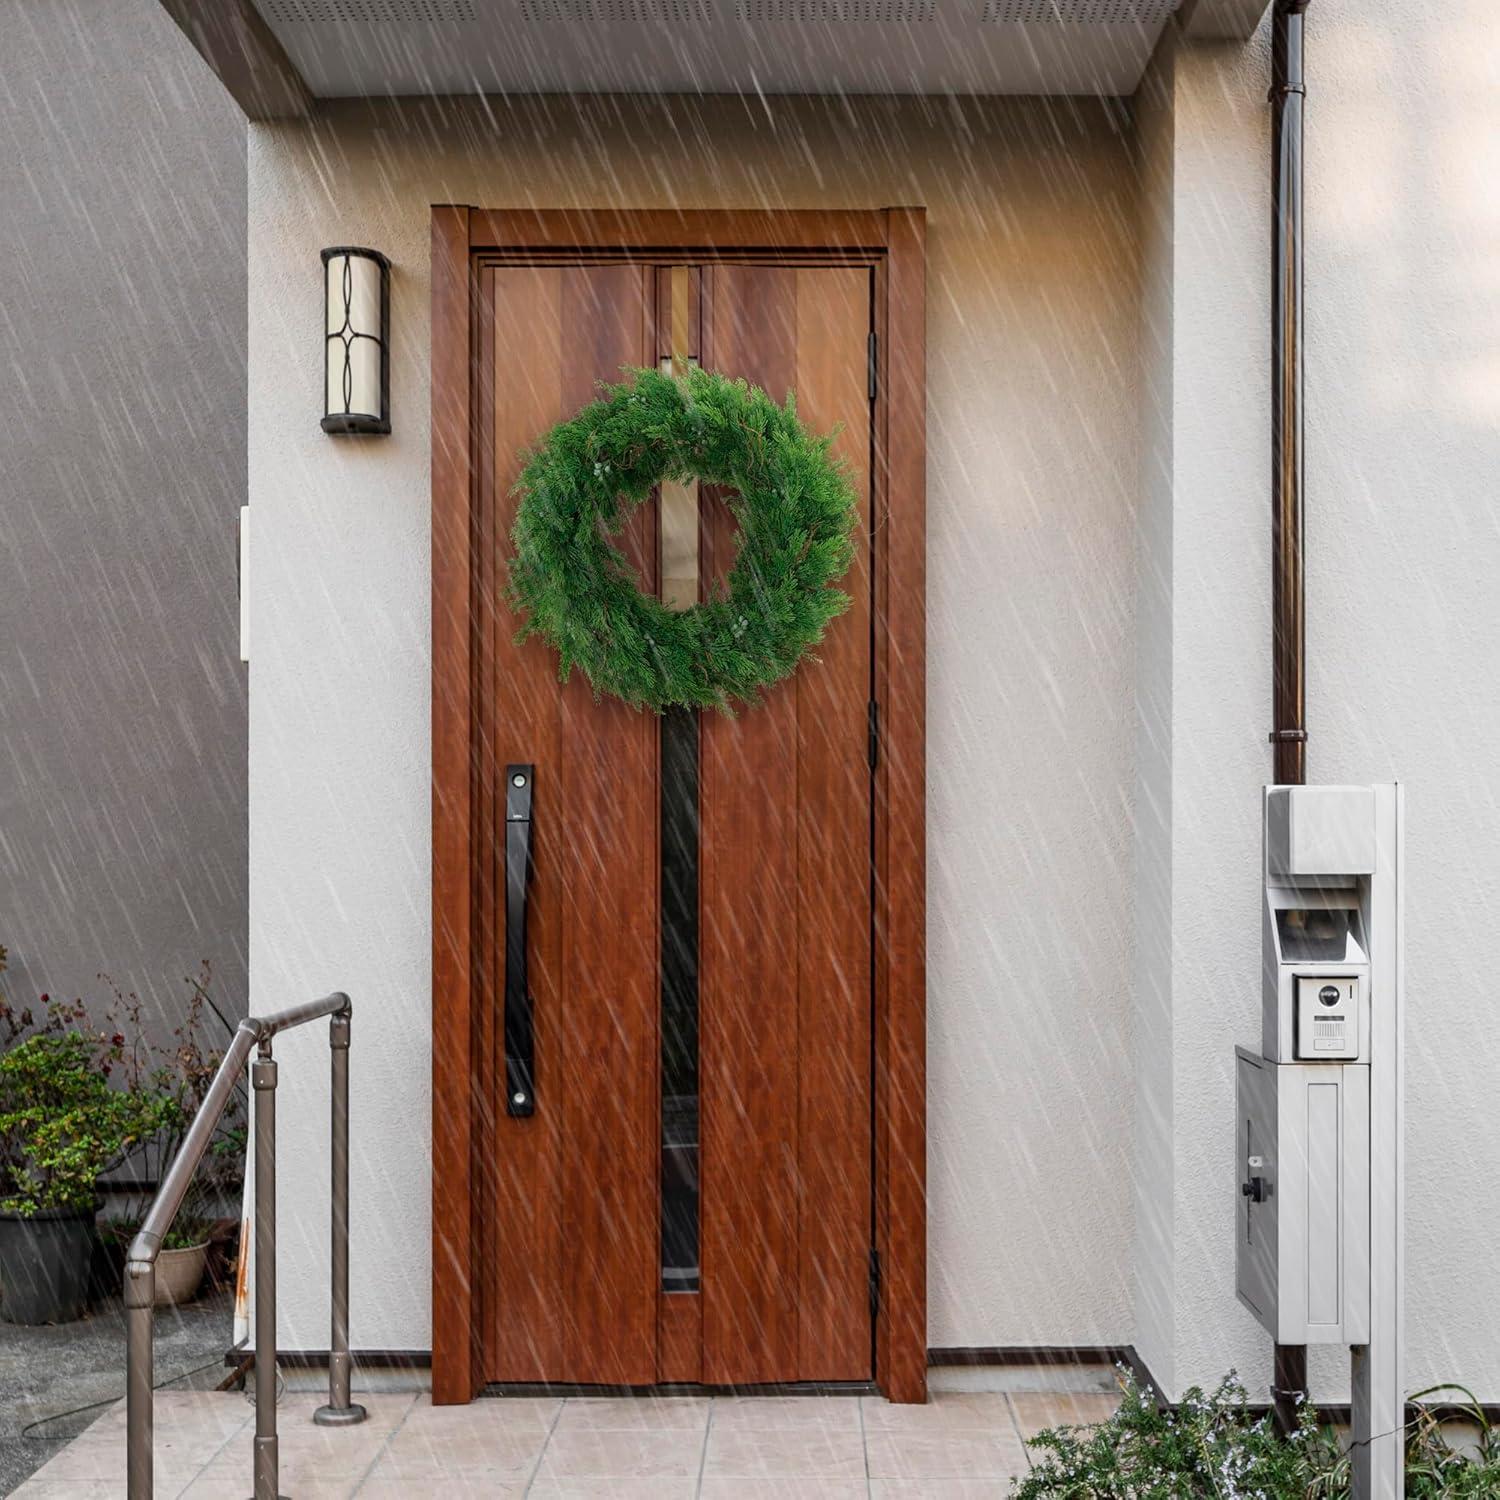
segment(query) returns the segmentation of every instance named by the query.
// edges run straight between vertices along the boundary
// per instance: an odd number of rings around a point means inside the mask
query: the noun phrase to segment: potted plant
[[[205,1220],[182,1214],[163,1240],[156,1264],[155,1285],[155,1306],[179,1306],[196,1298],[204,1276],[212,1228]]]
[[[96,1043],[73,1030],[32,1035],[0,1056],[0,1317],[15,1324],[63,1323],[81,1316],[86,1301],[99,1179],[140,1143],[174,1123],[177,1101],[150,1089],[113,1087]]]
[[[190,1125],[201,1108],[224,1053],[205,1038],[205,1031],[215,1023],[231,1036],[234,1030],[211,999],[211,967],[204,959],[198,976],[187,980],[191,993],[181,1023],[174,1029],[170,1045],[156,1045],[147,1040],[138,997],[101,975],[113,993],[106,1011],[106,1028],[114,1034],[104,1037],[106,1066],[127,1089],[151,1093],[166,1103],[161,1128],[137,1148],[144,1161],[147,1178],[163,1176],[179,1152]],[[237,1093],[222,1118],[209,1151],[194,1176],[177,1218],[163,1241],[156,1272],[156,1306],[188,1303],[197,1295],[216,1244],[222,1248],[225,1226],[238,1230],[238,1199],[244,1153],[243,1100]],[[106,1226],[121,1261],[148,1204],[136,1200],[121,1219]],[[231,1219],[224,1219],[225,1203],[232,1197]]]

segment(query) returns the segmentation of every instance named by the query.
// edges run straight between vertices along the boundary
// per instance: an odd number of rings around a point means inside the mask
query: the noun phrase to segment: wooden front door
[[[891,1212],[880,1190],[877,932],[882,902],[874,722],[880,637],[874,492],[881,447],[876,335],[883,289],[871,256],[709,249],[572,254],[550,247],[473,255],[470,262],[468,672],[466,1142],[445,1140],[435,1093],[435,1385],[443,1333],[444,1179],[466,1144],[467,1262],[470,1365],[467,1383],[540,1381],[621,1386],[870,1380],[877,1372],[872,1271]],[[522,452],[627,367],[670,365],[675,359],[746,379],[783,401],[790,391],[811,430],[832,433],[858,498],[861,520],[848,609],[794,675],[736,717],[675,711],[660,717],[595,697],[582,677],[560,686],[553,650],[536,639],[517,646],[503,585]],[[710,595],[734,559],[735,527],[721,492],[671,486],[632,516],[622,540],[644,586],[682,604]],[[529,767],[530,864],[524,933],[536,1049],[530,1112],[507,1111],[504,974],[507,935],[507,795],[518,766]],[[438,1009],[435,1002],[435,1079],[451,1079]],[[438,840],[435,884],[458,874]],[[443,779],[440,715],[434,716],[436,793]]]

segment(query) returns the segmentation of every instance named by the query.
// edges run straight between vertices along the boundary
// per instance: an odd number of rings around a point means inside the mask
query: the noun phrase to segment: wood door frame
[[[875,682],[880,744],[874,776],[874,1224],[882,1289],[875,1329],[875,1380],[889,1400],[920,1403],[926,1397],[925,862],[925,210],[916,208],[857,211],[691,210],[482,210],[460,205],[433,205],[431,221],[432,749],[432,1378],[435,1403],[467,1403],[484,1385],[477,1249],[480,1225],[476,1162],[485,1099],[474,1065],[472,957],[473,593],[477,555],[473,535],[477,485],[473,348],[477,302],[475,255],[664,256],[804,253],[870,262],[875,271],[878,367],[871,524],[881,536],[874,567]]]

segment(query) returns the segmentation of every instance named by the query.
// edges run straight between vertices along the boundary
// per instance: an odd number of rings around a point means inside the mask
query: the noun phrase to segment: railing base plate
[[[353,1402],[346,1409],[325,1405],[316,1410],[312,1420],[317,1425],[328,1427],[350,1426],[359,1424],[366,1420],[368,1413],[362,1405]]]

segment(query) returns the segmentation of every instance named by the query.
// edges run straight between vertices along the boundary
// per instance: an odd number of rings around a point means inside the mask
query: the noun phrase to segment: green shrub
[[[1032,1441],[1034,1469],[1015,1488],[1015,1500],[1196,1500],[1202,1496],[1227,1500],[1343,1500],[1350,1495],[1351,1467],[1348,1451],[1332,1429],[1320,1426],[1313,1406],[1303,1405],[1295,1432],[1283,1438],[1269,1418],[1246,1411],[1246,1389],[1231,1372],[1210,1395],[1193,1387],[1175,1410],[1162,1411],[1128,1374],[1122,1374],[1122,1404],[1112,1419],[1091,1427],[1067,1427],[1045,1431]],[[1500,1447],[1473,1396],[1464,1414],[1479,1434],[1473,1449],[1455,1448],[1432,1411],[1422,1407],[1407,1432],[1407,1495],[1413,1500],[1466,1500],[1500,1496]],[[1442,1387],[1420,1393],[1417,1399],[1460,1387]]]
[[[149,1089],[114,1089],[92,1043],[77,1032],[34,1035],[0,1056],[0,1211],[29,1214],[49,1209],[88,1209],[95,1201],[98,1178],[122,1160],[137,1144],[178,1123],[180,1107],[174,1098]]]
[[[1251,1418],[1242,1410],[1247,1394],[1232,1374],[1208,1396],[1199,1388],[1189,1390],[1175,1410],[1161,1411],[1129,1375],[1124,1377],[1121,1407],[1111,1419],[1096,1426],[1047,1430],[1032,1441],[1034,1469],[1016,1488],[1017,1500],[1183,1500],[1199,1496],[1304,1498],[1317,1500],[1347,1493],[1347,1474],[1340,1480],[1341,1455],[1331,1436],[1319,1428],[1310,1408],[1304,1408],[1298,1430],[1289,1440],[1278,1436],[1269,1417]]]
[[[1500,1441],[1473,1393],[1460,1386],[1436,1386],[1420,1392],[1412,1400],[1419,1404],[1416,1418],[1408,1425],[1406,1455],[1406,1494],[1409,1500],[1493,1500],[1500,1495]],[[1422,1404],[1427,1397],[1460,1394],[1467,1399],[1455,1407],[1475,1433],[1475,1441],[1465,1449],[1453,1446],[1448,1431],[1431,1408]]]

